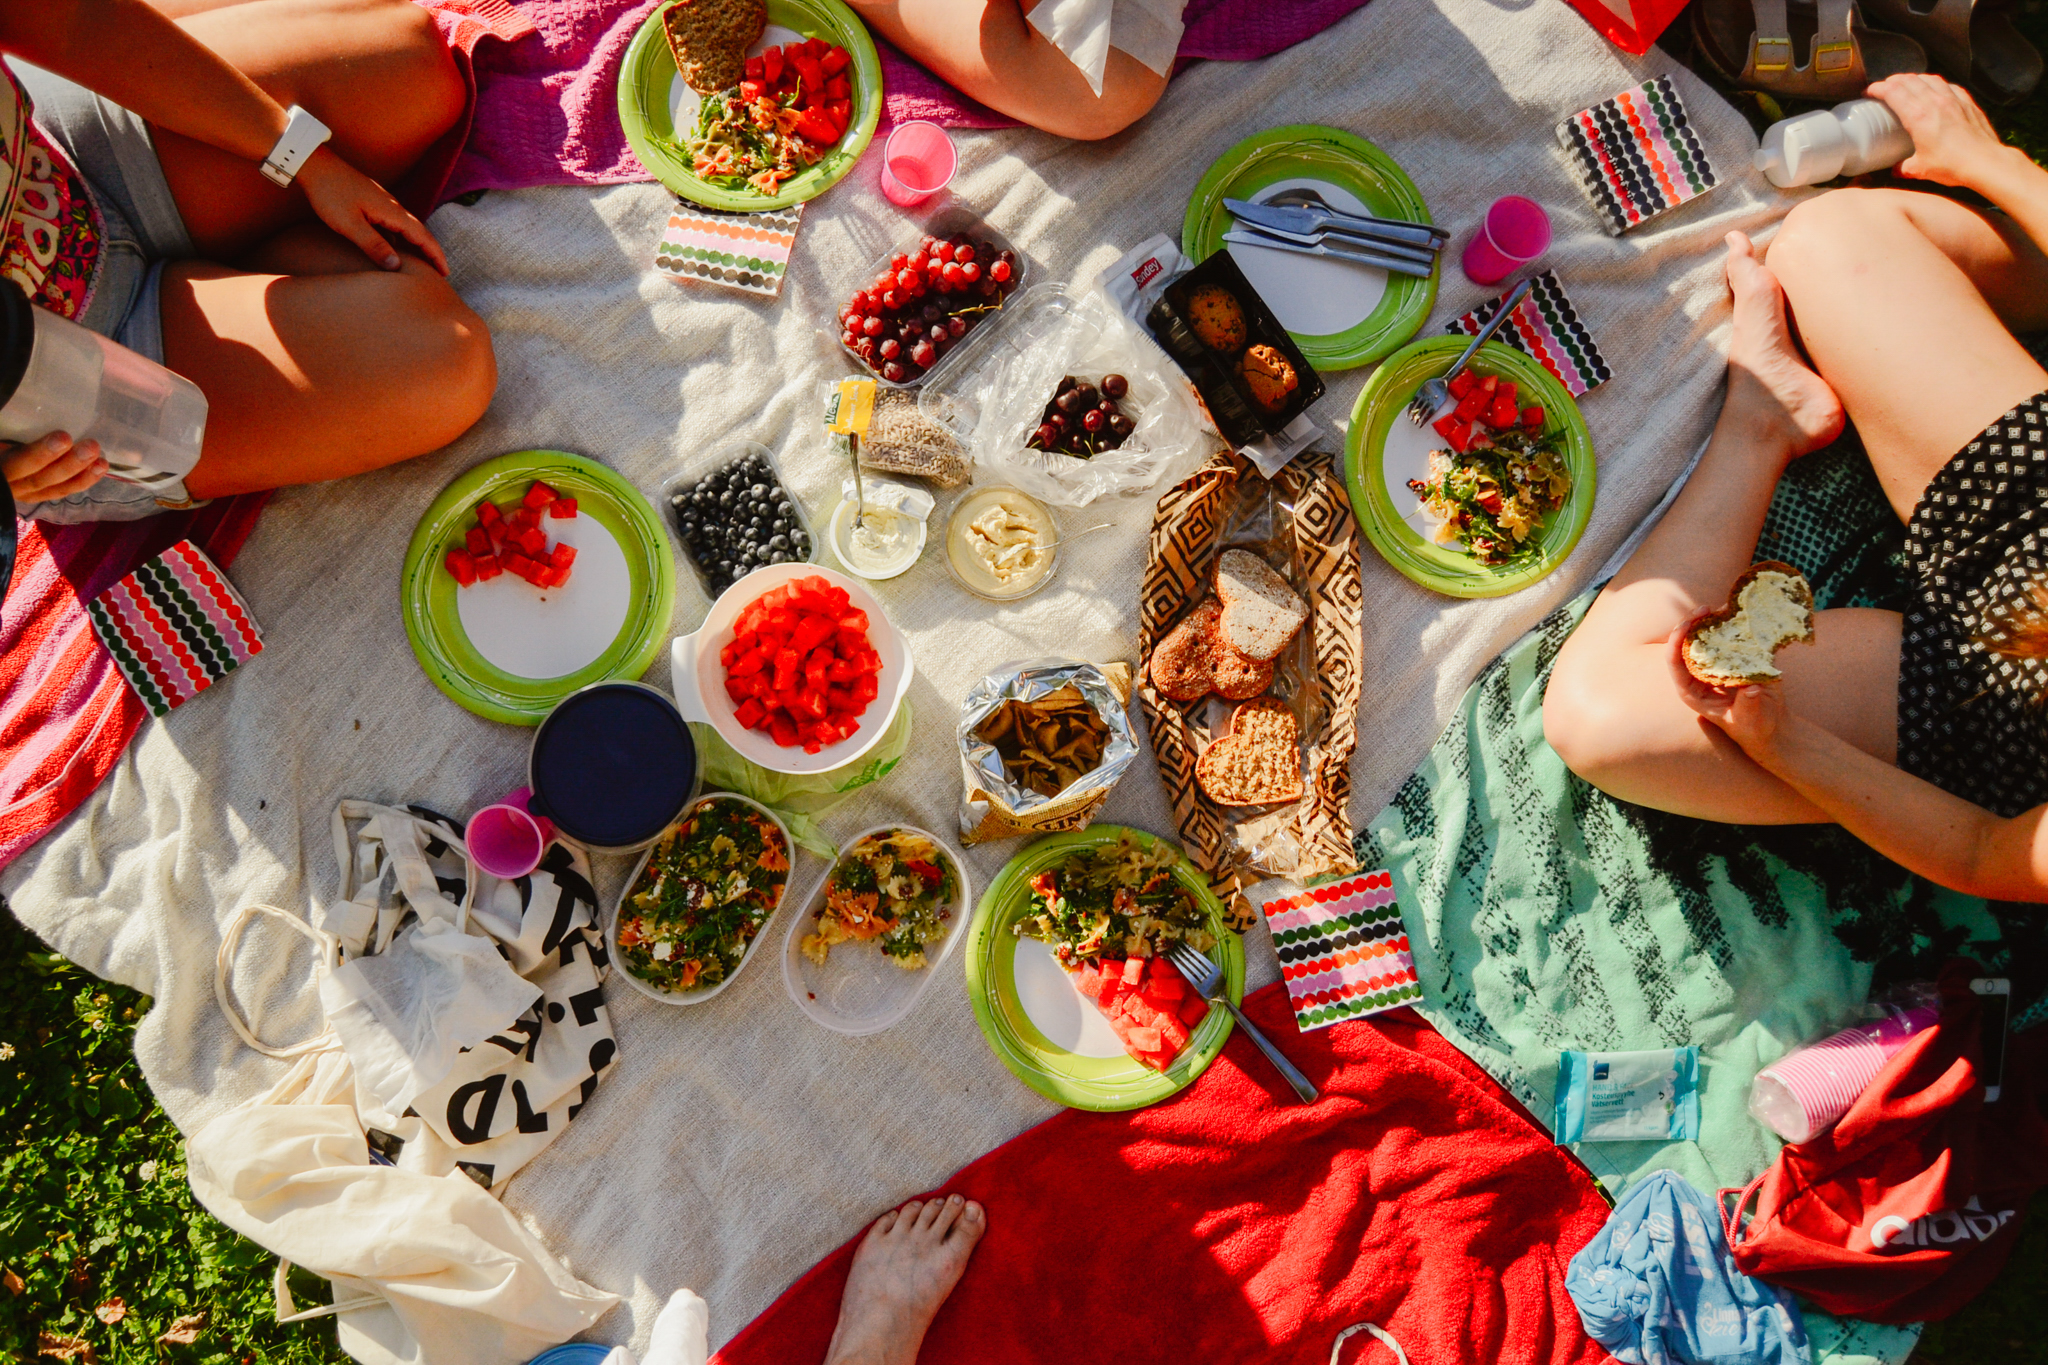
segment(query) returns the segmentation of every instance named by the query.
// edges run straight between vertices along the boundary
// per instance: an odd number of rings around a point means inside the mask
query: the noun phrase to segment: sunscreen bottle
[[[1777,122],[1767,129],[1752,164],[1776,187],[1787,188],[1820,184],[1840,176],[1856,176],[1894,165],[1914,152],[1912,140],[1895,114],[1880,100],[1856,99],[1827,110],[1817,111]]]

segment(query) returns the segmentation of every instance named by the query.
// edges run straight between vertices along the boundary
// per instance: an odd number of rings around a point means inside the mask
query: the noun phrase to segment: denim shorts
[[[32,100],[36,125],[62,151],[86,183],[105,229],[98,275],[80,324],[158,362],[164,361],[159,282],[166,262],[194,255],[190,238],[164,175],[144,119],[74,83],[13,58],[6,59]],[[60,523],[133,519],[193,506],[181,482],[147,488],[105,477],[85,491],[62,500],[32,504],[27,513],[40,520]]]

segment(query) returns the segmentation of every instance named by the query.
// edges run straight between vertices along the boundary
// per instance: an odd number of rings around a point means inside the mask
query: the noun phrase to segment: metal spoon
[[[1450,238],[1450,232],[1433,225],[1352,213],[1332,205],[1315,190],[1305,187],[1295,187],[1276,193],[1264,202],[1273,206],[1304,208],[1327,214],[1341,227],[1345,221],[1369,226],[1375,230],[1423,245],[1439,247]]]

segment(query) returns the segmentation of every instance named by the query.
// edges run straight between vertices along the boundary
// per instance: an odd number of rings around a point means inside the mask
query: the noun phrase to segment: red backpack
[[[2022,1035],[2009,1050],[2001,1100],[1986,1106],[1976,1068],[1979,1009],[1963,971],[1943,974],[1943,1019],[1896,1054],[1834,1128],[1804,1143],[1785,1146],[1776,1164],[1741,1191],[1723,1190],[1727,1237],[1740,1270],[1797,1292],[1830,1313],[1892,1324],[1939,1319],[1956,1312],[1996,1277],[2017,1241],[2028,1196],[2048,1181],[2048,1127],[2037,1100],[2041,1038]],[[1754,1195],[1758,1206],[1745,1224],[1742,1212]],[[1727,1194],[1740,1194],[1731,1214]]]

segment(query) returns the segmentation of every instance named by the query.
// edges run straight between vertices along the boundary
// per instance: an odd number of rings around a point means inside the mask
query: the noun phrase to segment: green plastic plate
[[[1394,568],[1421,586],[1455,597],[1480,598],[1513,593],[1545,577],[1566,560],[1582,534],[1592,513],[1596,490],[1596,467],[1590,434],[1572,397],[1540,362],[1502,343],[1488,341],[1474,358],[1473,369],[1515,380],[1521,403],[1540,402],[1545,409],[1547,430],[1563,437],[1564,458],[1574,484],[1564,504],[1545,520],[1536,557],[1497,567],[1485,566],[1458,547],[1436,544],[1427,534],[1432,525],[1407,494],[1399,505],[1386,483],[1383,459],[1389,433],[1396,422],[1407,423],[1406,404],[1425,380],[1444,373],[1469,342],[1468,336],[1444,336],[1419,341],[1388,358],[1369,379],[1352,412],[1346,445],[1345,471],[1357,519],[1364,534]]]
[[[514,724],[537,725],[563,696],[593,682],[638,678],[653,661],[670,631],[676,574],[670,542],[650,502],[615,472],[585,457],[561,451],[535,450],[500,455],[465,472],[444,489],[419,522],[406,554],[401,585],[402,614],[415,656],[432,682],[459,705],[486,718]],[[458,608],[458,585],[442,564],[447,551],[462,546],[477,503],[488,498],[506,508],[515,504],[535,478],[578,501],[578,517],[590,517],[610,532],[624,555],[629,583],[625,619],[612,643],[591,663],[567,675],[542,679],[520,677],[484,659],[465,631]],[[544,530],[562,525],[543,518]]]
[[[780,40],[772,31],[779,27],[807,38],[816,37],[843,46],[852,57],[853,118],[839,143],[816,164],[785,182],[776,196],[712,186],[691,170],[691,157],[672,124],[671,86],[681,78],[663,29],[664,4],[649,15],[629,45],[621,66],[618,88],[619,117],[628,142],[647,170],[661,183],[682,198],[719,210],[755,212],[786,208],[817,196],[844,177],[867,149],[881,116],[882,80],[878,55],[864,24],[839,0],[766,0],[770,34],[759,47],[772,46]]]
[[[1127,1056],[1100,1058],[1077,1056],[1047,1039],[1027,1014],[1019,996],[1014,967],[1020,941],[1010,927],[1030,910],[1030,878],[1060,863],[1075,850],[1111,844],[1127,834],[1147,848],[1165,844],[1149,832],[1099,824],[1084,831],[1051,836],[1025,849],[1005,867],[981,898],[966,941],[966,978],[977,1021],[996,1056],[1029,1088],[1061,1104],[1093,1111],[1120,1111],[1142,1107],[1172,1096],[1199,1076],[1222,1049],[1233,1025],[1227,1010],[1212,1008],[1192,1037],[1190,1044],[1164,1073],[1156,1072]],[[1223,908],[1194,867],[1182,862],[1172,868],[1173,874],[1208,911],[1230,1000],[1242,1002],[1245,962],[1241,938],[1226,927]],[[1080,1009],[1093,1009],[1075,993]]]
[[[1348,191],[1375,216],[1427,224],[1432,221],[1417,187],[1390,156],[1365,139],[1338,129],[1315,125],[1292,125],[1265,130],[1238,143],[1207,170],[1191,198],[1182,230],[1182,251],[1197,264],[1225,246],[1223,236],[1235,223],[1223,204],[1225,197],[1257,201],[1259,192],[1282,181],[1313,180]],[[1370,314],[1345,330],[1321,336],[1290,333],[1313,367],[1327,371],[1355,368],[1384,356],[1407,341],[1421,327],[1434,303],[1442,261],[1427,279],[1389,273],[1386,291]],[[1268,299],[1268,305],[1284,313],[1284,300]]]

